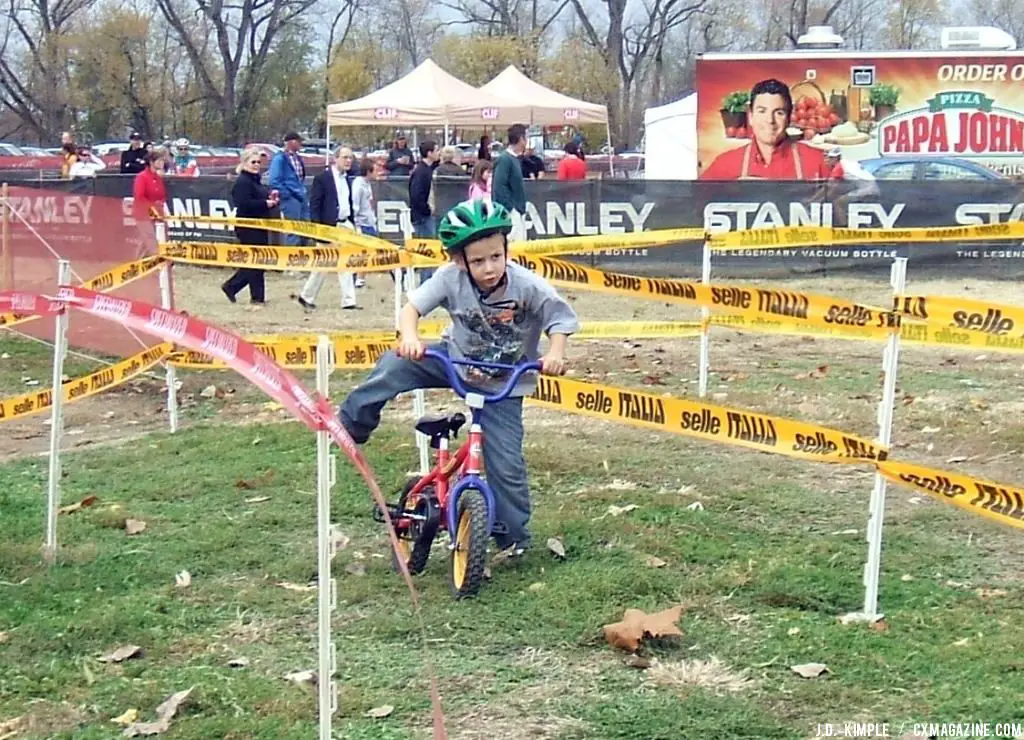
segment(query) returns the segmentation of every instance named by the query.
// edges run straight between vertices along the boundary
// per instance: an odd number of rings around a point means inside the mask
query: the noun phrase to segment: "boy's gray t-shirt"
[[[531,271],[513,262],[506,265],[507,285],[487,299],[481,299],[467,272],[452,263],[443,266],[409,295],[408,300],[423,317],[438,307],[446,308],[453,323],[443,335],[451,358],[510,364],[539,359],[539,344],[542,333],[572,334],[579,330],[578,319],[573,309],[548,283]],[[458,366],[461,377],[468,383],[485,392],[501,390],[508,372]],[[513,392],[513,396],[531,395],[535,386],[537,373],[525,373]]]

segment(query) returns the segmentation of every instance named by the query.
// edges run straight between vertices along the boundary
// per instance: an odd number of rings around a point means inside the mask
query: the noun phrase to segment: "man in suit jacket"
[[[343,146],[337,150],[334,163],[316,176],[313,180],[310,193],[310,216],[312,221],[333,226],[340,226],[355,230],[352,190],[352,178],[349,173],[354,158],[351,149]],[[305,310],[315,310],[317,298],[324,281],[326,272],[311,272],[296,300]],[[351,271],[338,273],[342,299],[342,309],[357,310],[354,275]]]

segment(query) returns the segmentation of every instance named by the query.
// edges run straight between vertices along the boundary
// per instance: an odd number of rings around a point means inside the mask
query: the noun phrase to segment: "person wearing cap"
[[[174,145],[173,168],[173,174],[178,176],[191,177],[199,177],[200,171],[197,161],[190,151],[190,141],[186,138],[179,138]]]
[[[398,131],[396,134],[392,147],[389,152],[386,168],[390,176],[397,177],[409,177],[413,168],[414,159],[412,151],[408,148],[405,133]]]
[[[308,221],[310,217],[305,180],[306,173],[304,163],[298,153],[304,143],[301,135],[293,131],[285,135],[283,148],[275,154],[271,162],[269,172],[269,183],[272,190],[278,191],[280,198],[280,209],[282,218],[290,220]],[[294,234],[288,234],[283,238],[286,246],[301,246],[304,242],[303,238]]]
[[[130,136],[130,145],[128,149],[121,152],[120,163],[120,173],[134,175],[143,171],[147,165],[147,153],[143,145],[142,135],[137,132],[133,132]]]

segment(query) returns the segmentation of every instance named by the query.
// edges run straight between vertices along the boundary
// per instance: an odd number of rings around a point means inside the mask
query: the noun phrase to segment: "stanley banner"
[[[62,384],[63,397],[64,403],[71,403],[94,395],[127,381],[148,370],[169,355],[174,347],[169,343],[160,343],[116,364],[79,378],[68,380]],[[52,389],[48,389],[0,400],[0,422],[13,420],[47,410],[52,406]]]
[[[391,271],[397,268],[412,266],[412,256],[386,244],[387,250],[369,250],[355,245],[338,248],[260,247],[219,243],[172,242],[159,244],[159,256],[172,261],[204,265],[231,267],[250,267],[268,270],[338,271],[374,272]]]
[[[161,267],[167,261],[161,257],[149,257],[144,259],[123,264],[106,271],[83,282],[82,287],[102,292],[107,292],[128,284],[148,275]],[[0,327],[10,327],[40,318],[37,314],[9,314],[0,314]]]
[[[709,285],[678,280],[648,278],[601,271],[569,262],[542,257],[518,257],[515,261],[557,285],[684,304],[696,307],[707,307],[714,311],[725,311],[751,317],[783,318],[802,326],[816,326],[841,332],[849,328],[883,337],[900,326],[901,316],[893,312],[826,296],[730,285]]]

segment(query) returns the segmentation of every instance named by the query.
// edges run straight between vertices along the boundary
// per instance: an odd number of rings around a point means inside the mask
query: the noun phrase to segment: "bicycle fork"
[[[467,440],[468,452],[461,477],[451,491],[449,502],[446,508],[447,524],[450,535],[449,549],[455,549],[456,541],[458,506],[461,495],[466,489],[476,489],[484,496],[487,512],[487,533],[493,532],[495,520],[495,498],[493,492],[486,481],[481,475],[483,463],[483,431],[480,419],[484,403],[484,396],[469,392],[465,399],[467,404],[472,410],[472,418]]]

